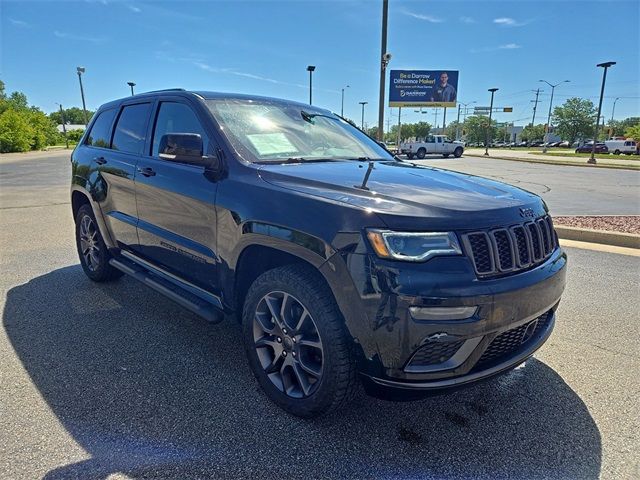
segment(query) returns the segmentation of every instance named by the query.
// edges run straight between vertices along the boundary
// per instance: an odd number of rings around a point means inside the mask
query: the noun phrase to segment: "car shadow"
[[[101,479],[118,472],[134,478],[250,477],[336,477],[598,478],[601,461],[601,436],[584,403],[553,369],[535,359],[510,374],[470,388],[416,402],[396,403],[373,399],[360,394],[354,403],[336,414],[309,422],[283,413],[264,397],[249,371],[242,351],[238,326],[231,318],[218,325],[210,325],[127,277],[113,283],[98,285],[87,280],[79,266],[69,266],[41,276],[8,291],[2,322],[15,351],[43,398],[75,441],[92,457],[86,460],[56,468],[44,477],[49,479],[68,478]]]

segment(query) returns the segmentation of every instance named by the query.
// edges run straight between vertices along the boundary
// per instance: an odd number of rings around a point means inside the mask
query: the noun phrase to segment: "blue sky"
[[[1,35],[0,77],[9,91],[24,91],[31,102],[48,112],[57,108],[55,101],[71,107],[81,105],[75,66],[86,66],[84,82],[88,106],[92,109],[109,100],[128,95],[127,81],[136,81],[138,91],[175,87],[191,89],[243,92],[308,101],[308,63],[318,66],[314,76],[314,103],[340,112],[340,89],[348,84],[344,114],[360,122],[360,101],[367,101],[366,122],[376,123],[379,76],[381,1],[198,1],[194,2],[90,1],[0,1]],[[602,71],[594,65],[609,60],[619,62],[609,72],[602,114],[610,118],[614,97],[622,97],[616,104],[616,119],[640,114],[640,1],[472,1],[390,1],[388,51],[393,54],[390,69],[459,69],[459,100],[488,105],[487,88],[498,87],[496,106],[514,106],[513,114],[498,114],[498,120],[523,124],[531,120],[533,89],[542,88],[537,119],[546,119],[550,89],[537,81],[542,78],[553,83],[572,80],[556,89],[554,105],[573,95],[598,100]],[[433,112],[421,115],[404,108],[403,121],[434,120]],[[449,109],[447,123],[456,115]],[[393,122],[397,122],[397,109],[393,109]]]

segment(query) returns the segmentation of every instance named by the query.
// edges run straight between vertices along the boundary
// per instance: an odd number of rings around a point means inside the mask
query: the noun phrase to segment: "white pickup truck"
[[[417,158],[422,159],[428,154],[440,154],[446,157],[453,155],[459,158],[463,153],[465,144],[462,142],[449,140],[445,135],[430,135],[425,138],[407,142],[400,143],[400,154],[406,154],[409,159]]]

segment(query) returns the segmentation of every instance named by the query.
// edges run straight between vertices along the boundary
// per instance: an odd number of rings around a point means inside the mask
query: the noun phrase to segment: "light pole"
[[[308,65],[310,66],[307,66],[307,70],[309,73],[309,104],[312,105],[312,74],[314,70],[315,72],[316,67],[312,65]]]
[[[345,88],[351,88],[349,87],[351,86],[347,85],[341,89],[342,93],[341,102],[341,117],[344,117],[344,98]]]
[[[465,118],[466,116],[466,112],[467,106],[476,103],[475,101],[467,103],[458,102],[458,113],[457,117],[456,134],[456,140],[459,140],[460,120],[461,106],[464,106],[465,110]]]
[[[491,88],[487,90],[492,93],[491,94],[490,108],[488,125],[485,132],[485,151],[484,155],[489,156],[488,148],[489,136],[489,132],[491,128],[492,117],[492,113],[493,105],[494,95],[498,88]]]
[[[600,95],[595,128],[594,136],[593,140],[591,156],[587,161],[587,163],[592,164],[596,164],[595,154],[596,144],[598,136],[599,130],[599,123],[601,112],[602,105],[605,86],[608,67],[609,68],[617,63],[613,62],[606,62],[596,65],[603,68],[603,76]]]
[[[69,144],[66,127],[66,121],[64,116],[64,112],[62,104],[56,103],[59,105],[60,109],[61,119],[63,131],[65,139],[66,148],[69,149]]]
[[[554,85],[545,80],[538,80],[541,82],[548,84],[552,89],[549,107],[547,124],[545,138],[545,144],[549,143],[549,135],[551,127],[550,122],[554,93],[554,89],[558,86],[563,83],[569,83],[571,80],[565,80]],[[545,145],[543,148],[543,153],[547,151],[547,146]]]
[[[86,72],[84,67],[77,67],[77,73],[79,80],[81,94],[84,116],[85,126],[89,125],[88,124],[88,117],[87,113],[84,93],[83,88],[82,78],[82,74]]]
[[[614,118],[615,109],[617,101],[621,98],[620,97],[616,97],[613,104],[612,112],[611,117],[611,122],[609,123],[613,124]],[[612,133],[614,133],[613,131]]]
[[[361,130],[364,131],[364,117],[365,105],[369,103],[365,101],[362,101],[358,103],[362,106],[361,126]]]
[[[383,141],[384,137],[383,132],[384,125],[385,91],[386,67],[391,57],[391,56],[387,51],[387,30],[388,8],[388,0],[383,0],[381,48],[381,55],[380,59],[381,63],[380,74],[379,109],[378,114],[378,122],[377,141]]]
[[[133,97],[134,93],[134,86],[137,85],[133,82],[127,82],[127,85],[129,85],[131,90],[131,94]]]

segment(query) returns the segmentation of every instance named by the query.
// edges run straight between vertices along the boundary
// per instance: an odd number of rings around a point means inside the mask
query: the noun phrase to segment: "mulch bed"
[[[563,216],[553,217],[554,224],[571,227],[583,228],[597,230],[603,230],[634,234],[640,234],[640,215],[634,216]]]

